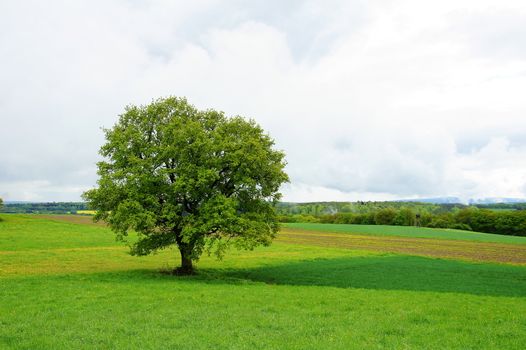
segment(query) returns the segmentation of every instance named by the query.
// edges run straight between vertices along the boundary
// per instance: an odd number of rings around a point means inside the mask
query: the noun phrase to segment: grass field
[[[232,251],[220,262],[206,256],[198,263],[199,275],[189,277],[175,277],[159,273],[160,268],[176,265],[178,256],[175,250],[167,250],[150,257],[130,257],[122,243],[116,243],[110,230],[103,226],[91,224],[85,216],[61,216],[1,215],[0,230],[0,349],[81,349],[85,348],[152,349],[167,348],[190,349],[507,349],[524,349],[526,341],[526,246],[519,239],[493,241],[473,233],[450,231],[425,229],[427,236],[423,237],[421,232],[396,227],[356,228],[286,227],[272,246],[249,252]],[[403,254],[394,252],[401,247],[414,250]]]
[[[485,242],[526,244],[526,237],[513,236],[475,232],[451,229],[437,229],[422,227],[371,225],[337,224],[301,223],[285,223],[285,227],[291,229],[328,232],[337,233],[350,233],[364,235],[387,236],[392,236],[418,238],[427,238],[453,240],[463,240]]]

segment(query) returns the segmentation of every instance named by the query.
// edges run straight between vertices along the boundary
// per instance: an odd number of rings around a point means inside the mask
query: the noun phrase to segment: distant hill
[[[407,199],[392,201],[395,202],[419,202],[423,203],[444,204],[453,204],[457,203],[468,204],[485,204],[508,203],[526,203],[526,198],[514,198],[498,197],[478,198],[462,199],[458,197],[436,197],[434,198]]]
[[[486,204],[507,203],[526,203],[526,198],[502,198],[495,197],[491,198],[475,199],[470,199],[469,203],[472,204]]]
[[[451,204],[464,203],[466,202],[457,197],[436,197],[434,198],[426,198],[410,199],[406,199],[391,201],[394,202],[418,202],[422,203],[443,204]]]

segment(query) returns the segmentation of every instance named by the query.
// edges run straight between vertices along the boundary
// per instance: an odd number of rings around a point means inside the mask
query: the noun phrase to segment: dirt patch
[[[331,233],[322,233],[315,231],[311,231],[288,229],[283,229],[278,236],[277,240],[284,243],[310,245],[339,248],[358,249],[387,252],[400,253],[414,255],[490,262],[509,263],[521,265],[526,265],[526,246],[522,245],[451,240],[386,236],[373,236]]]
[[[63,214],[65,215],[60,215],[56,214],[58,215],[38,215],[39,217],[48,219],[52,220],[63,221],[78,224],[89,225],[100,226],[104,227],[107,226],[106,223],[102,222],[94,222],[93,220],[93,216],[87,215],[71,215]]]

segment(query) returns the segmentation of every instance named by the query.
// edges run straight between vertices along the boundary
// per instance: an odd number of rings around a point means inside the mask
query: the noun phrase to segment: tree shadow
[[[71,274],[49,278],[62,278],[76,280],[80,277],[98,282],[151,284],[164,283],[217,284],[240,285],[259,283],[279,285],[348,288],[358,288],[376,290],[446,292],[491,296],[526,297],[526,267],[500,264],[476,263],[403,255],[388,254],[362,257],[325,258],[297,261],[281,264],[272,263],[257,268],[208,268],[198,269],[196,275],[188,276],[176,276],[164,274],[158,269],[134,269],[134,270],[79,274]]]
[[[228,279],[239,279],[270,284],[308,286],[326,286],[342,288],[358,288],[382,290],[397,290],[464,293],[479,295],[526,297],[526,267],[517,266],[473,263],[412,256],[386,255],[382,256],[308,260],[274,266],[268,266],[250,269],[227,270],[215,278]]]

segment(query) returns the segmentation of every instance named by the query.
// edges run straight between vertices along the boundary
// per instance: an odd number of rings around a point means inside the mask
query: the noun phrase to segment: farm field
[[[0,303],[0,348],[11,349],[133,348],[226,349],[524,349],[526,341],[526,238],[447,230],[347,225],[287,224],[272,246],[248,252],[231,250],[222,262],[205,256],[198,263],[199,275],[187,277],[175,277],[160,273],[160,269],[172,267],[180,261],[176,250],[166,250],[149,257],[131,257],[121,242],[115,242],[112,232],[102,224],[93,224],[87,216],[0,215]]]
[[[504,243],[511,243],[526,244],[526,237],[503,235],[468,231],[452,229],[446,229],[406,226],[365,225],[347,224],[331,224],[309,223],[284,223],[285,228],[297,230],[318,231],[336,233],[348,233],[364,235],[387,236],[391,236],[417,238],[428,238],[454,240],[462,240],[483,242]]]

